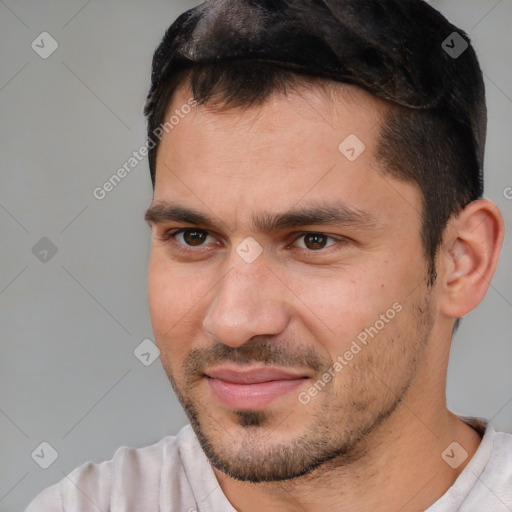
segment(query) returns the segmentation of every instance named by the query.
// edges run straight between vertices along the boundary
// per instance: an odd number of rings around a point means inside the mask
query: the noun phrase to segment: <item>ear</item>
[[[449,317],[456,318],[464,316],[478,305],[486,294],[497,265],[504,237],[504,225],[502,216],[497,206],[490,201],[483,199],[470,202],[459,215],[450,220],[444,234],[442,246],[439,252],[438,271],[439,310]]]

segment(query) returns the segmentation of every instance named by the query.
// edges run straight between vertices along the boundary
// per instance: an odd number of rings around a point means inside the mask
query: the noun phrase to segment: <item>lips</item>
[[[224,365],[207,371],[205,373],[210,389],[221,404],[230,409],[243,410],[262,410],[278,399],[283,397],[304,384],[309,379],[308,375],[281,368],[264,366],[254,366],[246,367],[238,365]]]

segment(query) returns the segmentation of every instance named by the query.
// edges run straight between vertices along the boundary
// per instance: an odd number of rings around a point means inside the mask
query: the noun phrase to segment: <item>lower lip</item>
[[[232,409],[243,410],[260,410],[268,406],[277,399],[287,394],[301,386],[308,379],[304,378],[296,379],[286,379],[250,384],[242,384],[234,383],[214,378],[207,378],[208,382],[211,389],[220,402],[225,406]]]

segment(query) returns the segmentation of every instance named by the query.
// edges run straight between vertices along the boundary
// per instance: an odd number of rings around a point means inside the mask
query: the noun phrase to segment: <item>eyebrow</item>
[[[356,208],[350,207],[342,202],[299,207],[282,213],[264,213],[253,217],[252,226],[255,231],[268,232],[274,232],[286,229],[318,224],[327,225],[352,226],[362,228],[377,228],[377,222],[374,216]],[[151,205],[146,212],[145,217],[146,222],[153,224],[161,224],[172,221],[187,223],[212,229],[218,224],[213,217],[195,209],[165,202],[158,202]]]

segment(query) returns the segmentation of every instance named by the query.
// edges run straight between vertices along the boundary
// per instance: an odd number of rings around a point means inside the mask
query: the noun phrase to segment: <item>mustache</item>
[[[236,347],[229,346],[218,342],[210,347],[206,348],[195,348],[191,350],[185,359],[184,365],[185,375],[192,376],[202,375],[207,368],[220,363],[231,362],[241,364],[262,363],[266,365],[274,365],[282,367],[306,367],[317,373],[328,369],[333,362],[321,357],[316,350],[310,347],[295,347],[275,341],[264,340],[249,343]]]

